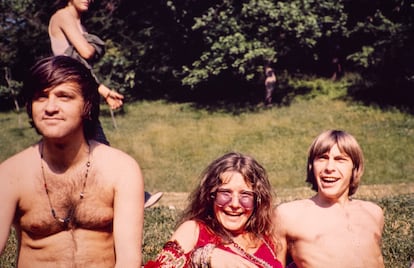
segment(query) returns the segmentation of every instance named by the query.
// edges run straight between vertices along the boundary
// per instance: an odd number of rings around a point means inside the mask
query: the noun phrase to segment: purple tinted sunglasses
[[[214,199],[215,204],[219,207],[224,207],[229,204],[232,200],[233,196],[232,192],[228,190],[221,190],[219,189],[212,195]],[[255,196],[254,192],[249,191],[245,191],[243,192],[238,194],[238,197],[239,203],[244,209],[249,210],[253,210],[255,205]]]

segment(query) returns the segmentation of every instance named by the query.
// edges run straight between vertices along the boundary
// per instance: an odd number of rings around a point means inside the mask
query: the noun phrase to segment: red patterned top
[[[221,238],[216,235],[207,228],[204,224],[199,222],[198,224],[199,228],[199,236],[195,248],[196,249],[210,243],[215,244],[217,248],[219,248],[231,253],[239,255],[255,264],[260,268],[266,268],[270,267],[275,268],[282,268],[282,264],[276,259],[273,250],[274,246],[271,240],[266,238],[262,244],[254,254],[249,254],[242,251],[235,251],[221,243]],[[165,268],[184,268],[191,267],[191,255],[193,251],[189,251],[186,255],[177,241],[168,241],[164,246],[161,252],[154,261],[150,261],[143,267],[148,268],[154,268],[158,267]]]

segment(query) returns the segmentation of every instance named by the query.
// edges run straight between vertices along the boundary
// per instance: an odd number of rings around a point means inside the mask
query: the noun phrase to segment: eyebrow
[[[248,192],[250,193],[254,193],[253,189],[243,189],[239,191],[231,190],[233,189],[219,187],[217,190],[218,191],[228,191],[235,192],[244,193]]]

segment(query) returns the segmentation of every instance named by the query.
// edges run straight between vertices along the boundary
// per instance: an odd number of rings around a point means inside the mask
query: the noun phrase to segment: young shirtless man
[[[384,223],[383,211],[379,206],[371,202],[353,199],[352,195],[357,191],[364,168],[364,163],[362,150],[353,136],[343,131],[330,130],[322,133],[314,140],[309,150],[307,176],[307,181],[312,185],[312,189],[317,191],[316,195],[308,199],[294,201],[282,204],[277,207],[275,220],[277,236],[280,246],[277,256],[282,263],[286,265],[286,254],[290,254],[295,264],[286,267],[310,268],[347,268],[384,267],[383,259],[381,251],[381,240]]]
[[[23,90],[27,101],[27,111],[32,124],[41,137],[40,141],[8,159],[0,164],[0,240],[0,250],[3,252],[12,224],[16,231],[18,242],[17,267],[101,267],[140,267],[142,260],[141,249],[144,203],[143,178],[139,165],[133,158],[121,151],[93,140],[99,113],[99,96],[96,89],[98,85],[87,68],[76,60],[65,56],[42,59],[34,66]]]

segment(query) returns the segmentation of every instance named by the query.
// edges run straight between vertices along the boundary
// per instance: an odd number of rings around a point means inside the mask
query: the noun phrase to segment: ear
[[[91,119],[92,104],[89,102],[85,102],[83,111],[83,115],[84,119],[91,120],[92,118]]]
[[[308,164],[308,171],[311,172],[313,168],[313,165],[312,164]]]

